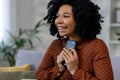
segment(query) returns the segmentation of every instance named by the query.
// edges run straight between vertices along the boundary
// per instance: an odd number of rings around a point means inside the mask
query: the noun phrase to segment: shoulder
[[[66,41],[66,37],[65,39],[54,39],[51,43],[51,45],[57,45],[57,46],[62,44],[63,45],[64,45]]]
[[[54,44],[62,42],[64,40],[55,39],[50,43]]]
[[[106,44],[102,39],[96,38],[95,39],[87,41],[85,41],[82,43],[84,47],[84,48],[93,49],[91,50],[97,49],[97,50],[101,48],[107,48]]]
[[[57,43],[61,40],[58,39],[55,39],[51,42],[53,43]]]
[[[102,39],[96,38],[95,39],[91,41],[91,45],[92,44],[95,46],[105,45],[103,46],[107,45],[106,44]]]
[[[105,42],[101,39],[95,38],[97,39],[95,39],[90,43],[94,44],[92,45],[93,53],[94,54],[92,54],[95,60],[99,60],[109,56],[109,51],[107,46]]]
[[[86,48],[91,51],[95,52],[101,50],[105,50],[103,49],[107,50],[107,46],[103,40],[98,38],[96,38],[94,39],[89,41],[85,41],[83,44],[84,49],[86,49]]]
[[[108,49],[107,45],[106,44],[102,39],[97,38],[92,41],[91,42],[92,46],[95,52],[96,51],[107,51]]]

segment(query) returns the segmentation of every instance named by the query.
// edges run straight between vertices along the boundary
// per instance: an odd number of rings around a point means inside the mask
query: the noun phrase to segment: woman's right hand
[[[62,64],[62,63],[64,60],[64,59],[61,54],[64,52],[62,51],[57,57],[57,62],[60,72],[62,72],[66,69],[65,68]]]

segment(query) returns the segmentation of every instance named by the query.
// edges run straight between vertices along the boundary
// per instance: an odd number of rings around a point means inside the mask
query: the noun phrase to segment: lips
[[[65,27],[61,26],[63,27],[58,27],[58,31],[61,32],[65,32],[68,27]]]

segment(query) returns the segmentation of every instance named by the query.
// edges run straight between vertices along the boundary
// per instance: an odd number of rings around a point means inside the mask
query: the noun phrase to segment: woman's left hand
[[[71,48],[69,49],[64,48],[63,50],[65,51],[62,53],[62,55],[66,63],[67,68],[72,75],[73,75],[76,70],[77,69],[79,65],[79,61],[76,50]]]

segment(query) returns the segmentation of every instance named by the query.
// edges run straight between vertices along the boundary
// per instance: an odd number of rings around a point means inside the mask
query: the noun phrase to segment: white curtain
[[[10,0],[0,0],[0,41],[5,40],[3,41],[7,41],[8,37],[7,29],[8,31],[10,28]]]

